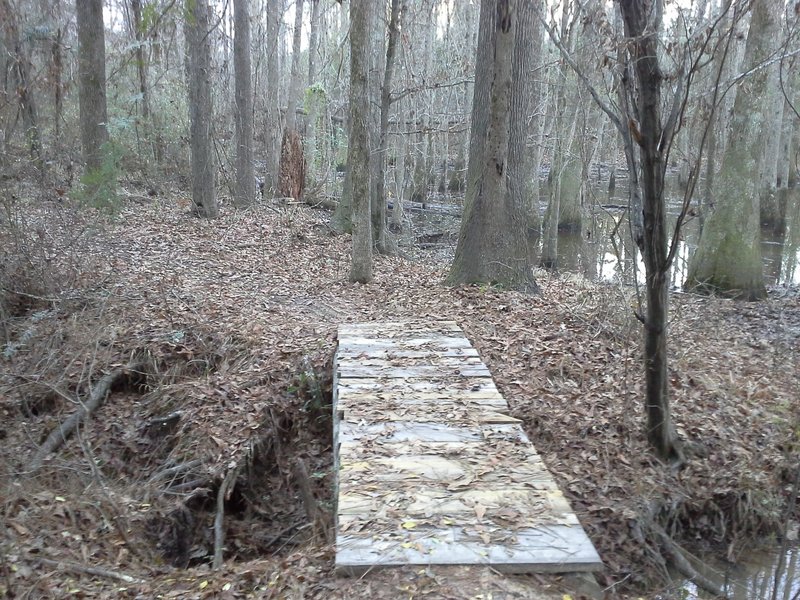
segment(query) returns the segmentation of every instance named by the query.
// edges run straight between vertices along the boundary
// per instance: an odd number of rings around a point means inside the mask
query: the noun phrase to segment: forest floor
[[[633,289],[592,283],[578,277],[538,273],[541,295],[531,296],[484,287],[442,287],[446,266],[435,259],[376,257],[374,283],[363,285],[348,283],[350,237],[331,235],[328,212],[263,202],[243,212],[224,207],[217,221],[190,217],[188,196],[178,191],[152,198],[132,195],[114,220],[70,208],[67,202],[7,202],[0,229],[3,344],[0,359],[0,597],[261,598],[524,598],[578,596],[573,583],[558,576],[511,577],[480,569],[397,569],[350,580],[333,574],[330,522],[333,485],[330,407],[331,367],[338,323],[404,319],[457,320],[477,349],[599,551],[606,568],[597,577],[606,597],[669,597],[672,587],[660,531],[689,549],[714,550],[731,560],[781,531],[797,465],[800,416],[800,295],[796,289],[775,289],[765,302],[748,304],[676,293],[672,298],[670,334],[670,394],[678,433],[687,443],[688,463],[677,473],[657,462],[649,451],[643,433],[641,335]],[[117,374],[105,404],[36,469],[34,455],[47,436],[90,397],[92,388],[109,371]],[[211,569],[219,504],[224,507],[225,552],[222,568]],[[32,197],[35,190],[19,188],[5,196]]]

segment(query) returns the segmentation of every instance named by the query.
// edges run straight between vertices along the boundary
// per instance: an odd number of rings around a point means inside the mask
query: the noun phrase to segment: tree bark
[[[309,64],[308,77],[308,87],[312,86],[316,82],[317,70],[316,60],[319,52],[320,7],[320,0],[311,0],[312,5],[309,35],[308,66]]]
[[[533,0],[519,3],[518,10],[518,24],[513,54],[513,82],[511,97],[511,130],[509,142],[508,169],[508,183],[509,203],[522,208],[526,215],[528,240],[537,240],[540,227],[538,188],[538,168],[535,168],[535,152],[529,146],[529,139],[534,130],[534,121],[539,118],[533,116],[534,102],[538,99],[536,94],[534,72],[541,46],[541,28],[538,23]]]
[[[30,155],[42,175],[45,167],[43,158],[37,111],[35,99],[30,89],[30,75],[32,66],[20,38],[17,20],[8,0],[0,0],[0,23],[2,21],[6,47],[10,50],[10,66],[16,80],[16,94],[23,120],[24,133],[28,143]]]
[[[371,185],[370,152],[370,138],[368,129],[370,121],[370,87],[369,82],[370,58],[370,34],[369,28],[372,21],[372,12],[375,8],[373,0],[351,0],[350,15],[350,42],[351,46],[350,69],[350,96],[349,100],[350,126],[348,153],[348,170],[350,174],[352,186],[352,260],[350,278],[352,282],[367,283],[371,281],[373,276],[372,234],[370,200]]]
[[[668,261],[664,193],[664,180],[665,164],[663,150],[670,142],[664,138],[673,135],[662,127],[660,111],[661,107],[661,87],[663,78],[658,61],[658,34],[661,24],[659,0],[621,0],[620,5],[638,89],[637,108],[640,124],[632,136],[639,142],[642,172],[644,237],[643,259],[645,263],[647,308],[646,316],[642,318],[644,327],[647,438],[658,456],[663,460],[673,464],[683,462],[683,455],[671,418],[669,403],[667,371]]]
[[[148,130],[147,138],[152,146],[153,157],[159,166],[163,161],[164,150],[162,138],[159,129],[157,115],[151,110],[150,97],[150,87],[148,81],[148,60],[145,52],[144,29],[142,18],[142,0],[131,0],[131,9],[134,33],[136,44],[134,55],[136,62],[139,84],[139,90],[141,97],[141,112],[142,120]]]
[[[209,30],[209,8],[207,0],[186,0],[185,29],[189,84],[190,145],[191,151],[192,175],[191,187],[194,212],[202,217],[215,218],[219,213],[215,185],[215,170],[212,134],[213,110],[211,94],[211,60]]]
[[[76,5],[76,14],[78,29],[79,53],[79,94],[81,139],[84,165],[88,173],[101,169],[104,153],[102,146],[108,141],[105,60],[103,5],[103,0],[77,0]]]
[[[517,25],[517,2],[513,0],[496,0],[482,3],[480,19],[481,39],[492,39],[482,50],[480,40],[476,69],[475,97],[473,101],[473,132],[479,125],[482,115],[476,113],[481,104],[480,94],[486,90],[481,79],[489,80],[490,100],[488,110],[488,128],[472,135],[477,137],[484,133],[485,139],[470,148],[470,175],[458,244],[452,266],[445,283],[452,285],[471,283],[497,284],[510,289],[532,292],[538,291],[528,260],[526,215],[524,209],[513,202],[508,191],[508,158],[512,126],[518,125],[511,122],[511,100],[513,92],[513,59]]]
[[[253,161],[253,103],[251,69],[249,5],[248,0],[234,0],[234,20],[235,24],[234,53],[235,85],[235,123],[237,146],[234,202],[239,208],[251,205],[255,198],[255,177]]]
[[[375,202],[378,206],[373,208],[373,234],[375,238],[378,252],[385,254],[391,253],[386,230],[386,210],[387,200],[385,190],[385,183],[386,157],[388,150],[389,115],[391,107],[391,92],[397,43],[399,35],[400,0],[391,0],[391,9],[388,30],[388,37],[382,86],[380,90],[380,135],[374,175],[376,182],[376,189]]]
[[[279,37],[282,0],[266,0],[266,9],[267,79],[265,105],[265,154],[264,195],[270,197],[274,196],[278,191],[280,150],[282,135],[281,116],[278,89],[280,84],[279,57]]]
[[[293,36],[292,57],[290,82],[287,109],[285,129],[289,131],[296,129],[297,108],[301,94],[301,77],[300,70],[301,40],[303,16],[303,0],[295,0],[295,19]]]
[[[697,249],[690,262],[685,289],[703,293],[716,293],[744,300],[754,300],[766,297],[763,273],[760,239],[760,206],[759,171],[767,130],[764,120],[763,106],[768,78],[767,69],[756,70],[738,85],[727,147],[723,154],[721,169],[716,179],[714,198],[715,210],[706,220]],[[744,68],[749,71],[761,65],[772,53],[774,40],[779,36],[775,25],[782,6],[781,0],[755,0],[752,19],[745,49]]]

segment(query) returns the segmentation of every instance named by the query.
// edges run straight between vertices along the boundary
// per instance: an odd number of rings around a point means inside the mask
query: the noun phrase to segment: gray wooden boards
[[[339,343],[334,365],[334,438],[337,504],[336,515],[336,567],[341,573],[360,574],[375,568],[408,565],[487,565],[505,572],[538,572],[595,570],[602,567],[599,556],[516,418],[509,416],[507,403],[495,386],[490,373],[456,322],[384,322],[339,325]]]

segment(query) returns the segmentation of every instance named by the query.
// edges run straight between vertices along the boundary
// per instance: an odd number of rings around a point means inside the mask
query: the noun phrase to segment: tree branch
[[[60,448],[76,429],[82,421],[103,405],[113,385],[119,380],[129,376],[133,372],[140,372],[145,367],[144,363],[135,363],[127,366],[115,369],[101,378],[92,391],[88,399],[65,421],[57,428],[53,430],[31,459],[28,469],[28,474],[32,475],[40,468],[48,455]]]

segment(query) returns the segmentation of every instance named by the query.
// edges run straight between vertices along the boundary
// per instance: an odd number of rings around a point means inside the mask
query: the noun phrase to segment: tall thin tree
[[[234,201],[237,206],[242,207],[250,205],[255,197],[255,179],[253,159],[253,106],[250,39],[249,0],[234,0],[234,25],[235,29],[234,46],[235,90],[235,124],[237,145]]]
[[[373,251],[370,200],[371,184],[369,123],[371,110],[369,76],[371,60],[370,51],[370,33],[369,28],[372,21],[372,12],[375,8],[373,0],[351,0],[350,13],[350,87],[349,100],[350,122],[348,156],[347,167],[350,173],[352,189],[352,262],[350,274],[350,280],[354,282],[367,283],[373,279]]]
[[[102,145],[108,141],[105,60],[105,42],[102,0],[77,0],[76,5],[76,13],[78,29],[79,53],[79,84],[80,124],[82,148],[85,166],[88,171],[99,169],[102,163],[103,156]]]
[[[4,42],[9,51],[10,56],[9,67],[15,80],[16,92],[31,157],[41,173],[45,167],[43,156],[36,101],[31,89],[31,75],[32,67],[29,56],[22,43],[17,18],[8,0],[0,0],[0,22],[2,22]]]
[[[192,171],[191,187],[194,212],[200,216],[211,218],[217,217],[219,212],[215,184],[215,170],[212,135],[213,109],[211,93],[211,60],[209,26],[209,6],[207,0],[186,0],[185,9],[185,31],[187,50],[186,54],[189,84],[188,89],[190,128],[190,140]]]

